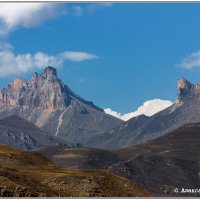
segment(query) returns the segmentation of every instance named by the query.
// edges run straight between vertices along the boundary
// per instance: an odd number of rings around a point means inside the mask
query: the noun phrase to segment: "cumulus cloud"
[[[45,67],[49,65],[51,66],[58,67],[62,66],[65,61],[79,62],[93,59],[98,58],[98,56],[84,52],[73,52],[67,51],[59,54],[55,56],[49,55],[45,53],[41,52],[38,52],[33,55],[29,53],[16,55],[12,50],[13,49],[9,47],[3,50],[0,50],[0,75],[1,77],[10,75],[15,74],[25,73],[36,69],[40,69]]]
[[[105,108],[104,111],[105,113],[113,116],[117,118],[122,119],[123,115],[122,114],[115,111],[111,110],[111,108]]]
[[[180,67],[182,67],[186,69],[190,69],[196,67],[200,67],[200,50],[196,52],[194,52],[184,58],[178,65]]]
[[[24,3],[1,3],[0,6],[0,36],[5,35],[9,33],[11,31],[19,27],[23,27],[28,28],[40,25],[43,22],[49,19],[55,18],[61,14],[62,14],[61,6],[59,4],[47,3],[26,3],[22,2]]]
[[[139,107],[136,111],[132,112],[123,115],[120,113],[115,112],[117,111],[113,111],[109,108],[104,109],[105,113],[109,114],[110,115],[114,116],[125,121],[126,121],[134,117],[136,117],[143,114],[143,115],[150,116],[151,116],[172,105],[174,103],[168,100],[154,99],[155,100],[150,100],[143,103],[143,105]]]
[[[90,60],[100,58],[96,55],[85,52],[71,51],[66,51],[61,53],[57,55],[49,55],[43,52],[38,52],[34,54],[27,53],[23,54],[15,54],[11,45],[3,42],[7,35],[11,32],[17,29],[22,28],[28,28],[37,26],[42,24],[44,21],[55,18],[61,15],[71,14],[78,15],[82,15],[82,6],[76,5],[75,7],[74,5],[64,6],[64,4],[48,3],[40,3],[36,2],[32,3],[28,2],[14,3],[0,3],[0,76],[7,76],[13,74],[25,73],[33,70],[42,68],[49,65],[56,67],[62,66],[65,61],[77,62],[81,62],[86,60]]]
[[[72,5],[63,6],[63,4],[50,3],[42,2],[43,3],[36,2],[30,3],[32,2],[22,2],[18,3],[12,2],[13,3],[9,2],[10,3],[0,3],[0,35],[1,37],[6,35],[10,32],[18,28],[28,28],[37,26],[44,22],[44,21],[55,18],[61,15],[71,14],[75,15],[80,16],[82,15],[84,8],[85,10],[84,6],[80,5],[70,6]],[[104,3],[89,3],[86,9],[86,10],[91,11],[93,11],[99,8],[104,7],[110,7],[113,5],[110,3],[106,2]]]

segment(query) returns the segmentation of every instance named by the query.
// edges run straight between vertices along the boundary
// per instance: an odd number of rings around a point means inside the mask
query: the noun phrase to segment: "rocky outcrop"
[[[20,78],[15,79],[8,87],[3,89],[0,93],[0,107],[4,106],[11,107],[22,106],[26,108],[40,108],[52,110],[59,109],[63,109],[69,106],[72,99],[70,95],[74,95],[70,89],[66,86],[64,84],[61,80],[58,79],[56,71],[53,67],[47,67],[41,75],[34,73],[31,80],[28,82]]]
[[[184,101],[184,99],[186,99],[188,97],[193,96],[200,93],[200,84],[193,84],[188,81],[184,78],[182,78],[178,80],[178,96],[177,101],[180,102]]]

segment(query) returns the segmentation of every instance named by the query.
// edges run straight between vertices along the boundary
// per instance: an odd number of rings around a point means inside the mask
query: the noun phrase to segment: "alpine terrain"
[[[38,127],[43,129],[50,135],[65,139],[70,142],[75,143],[80,143],[87,146],[89,140],[93,137],[107,131],[123,122],[121,120],[104,113],[104,111],[96,106],[91,102],[85,100],[74,93],[57,77],[56,69],[52,67],[47,67],[42,74],[34,73],[30,81],[27,82],[20,78],[15,79],[12,83],[0,91],[0,119],[2,119],[9,116],[16,115],[33,123]]]
[[[90,143],[92,146],[109,149],[127,147],[134,144],[138,144],[143,143],[166,134],[187,123],[196,123],[200,122],[200,84],[193,84],[183,78],[178,80],[178,95],[176,103],[160,112],[150,117],[143,115],[138,116],[127,121],[107,131],[103,134],[97,136],[91,139]]]

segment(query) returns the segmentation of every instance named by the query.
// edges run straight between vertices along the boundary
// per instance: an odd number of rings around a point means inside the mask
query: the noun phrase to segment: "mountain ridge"
[[[150,117],[146,118],[142,120],[138,124],[138,118],[134,118],[123,123],[105,133],[95,137],[90,140],[91,147],[105,148],[106,149],[122,148],[137,144],[144,143],[148,141],[159,137],[166,134],[187,123],[193,123],[200,122],[200,94],[198,89],[199,85],[197,83],[196,86],[188,81],[182,79],[178,81],[178,86],[177,84],[178,89],[177,100],[174,104]]]
[[[57,109],[61,110],[67,108],[70,104],[72,98],[76,98],[81,101],[92,106],[100,111],[104,111],[93,104],[93,103],[85,100],[79,96],[72,92],[72,90],[61,81],[57,76],[57,72],[55,68],[47,66],[42,74],[38,74],[37,72],[33,73],[31,80],[27,82],[27,81],[21,78],[17,78],[10,84],[8,84],[7,88],[3,88],[0,93],[0,107],[5,106],[11,107],[22,106],[26,108],[40,108],[53,110]]]

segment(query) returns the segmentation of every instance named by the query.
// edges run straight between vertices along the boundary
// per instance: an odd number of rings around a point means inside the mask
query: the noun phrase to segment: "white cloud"
[[[62,53],[55,56],[53,56],[46,54],[42,52],[37,52],[37,53],[33,55],[29,53],[23,54],[15,55],[11,48],[7,48],[3,50],[0,50],[0,75],[1,77],[10,75],[15,74],[25,73],[36,69],[40,69],[45,67],[49,65],[52,66],[57,67],[62,66],[65,61],[70,60],[68,61],[79,62],[94,59],[98,57],[98,56],[84,52],[73,52],[67,51]]]
[[[111,108],[108,108],[104,109],[104,111],[105,113],[113,116],[117,118],[122,119],[123,114],[122,116],[121,113],[119,113],[110,109]]]
[[[76,62],[80,62],[85,60],[89,60],[99,58],[98,56],[84,52],[79,52],[67,51],[63,53],[60,56],[61,58],[72,61]]]
[[[143,105],[139,107],[136,111],[132,112],[123,115],[120,113],[116,113],[118,112],[113,111],[109,108],[104,109],[105,113],[109,114],[110,115],[114,116],[125,121],[126,121],[132,118],[143,114],[147,116],[151,116],[158,112],[159,112],[172,105],[174,103],[168,100],[154,99],[155,100],[150,100],[143,103]]]
[[[190,69],[196,67],[200,67],[200,49],[199,51],[191,53],[191,54],[187,56],[182,60],[180,64],[177,65],[186,69]]]
[[[6,35],[10,32],[18,28],[28,28],[37,26],[44,22],[44,21],[55,18],[61,15],[65,15],[70,13],[79,16],[81,16],[85,8],[81,5],[72,6],[68,5],[69,6],[63,6],[63,4],[53,3],[48,3],[44,2],[40,3],[36,2],[22,2],[18,3],[12,2],[13,3],[9,2],[5,3],[0,3],[0,35],[1,37]],[[93,11],[101,7],[110,7],[113,5],[110,3],[104,2],[106,3],[91,3],[87,6],[87,10],[91,10]],[[68,8],[66,11],[66,7]]]
[[[82,61],[95,59],[100,58],[96,55],[85,52],[66,51],[54,56],[42,52],[38,52],[34,54],[26,53],[17,55],[15,54],[11,45],[3,42],[6,37],[10,32],[20,28],[28,28],[37,26],[41,24],[45,21],[59,16],[68,14],[81,15],[83,10],[82,6],[76,5],[78,6],[62,6],[65,4],[49,3],[40,3],[36,2],[32,3],[29,2],[25,3],[24,2],[18,3],[7,3],[0,3],[0,77],[9,75],[14,74],[26,73],[26,72],[45,67],[49,65],[56,67],[62,66],[65,61],[80,62]],[[70,12],[71,7],[73,12]]]
[[[11,31],[19,27],[23,27],[28,28],[33,27],[39,25],[46,20],[54,18],[63,13],[59,4],[49,3],[26,3],[22,2],[24,3],[0,3],[0,36],[5,35],[9,33]]]

